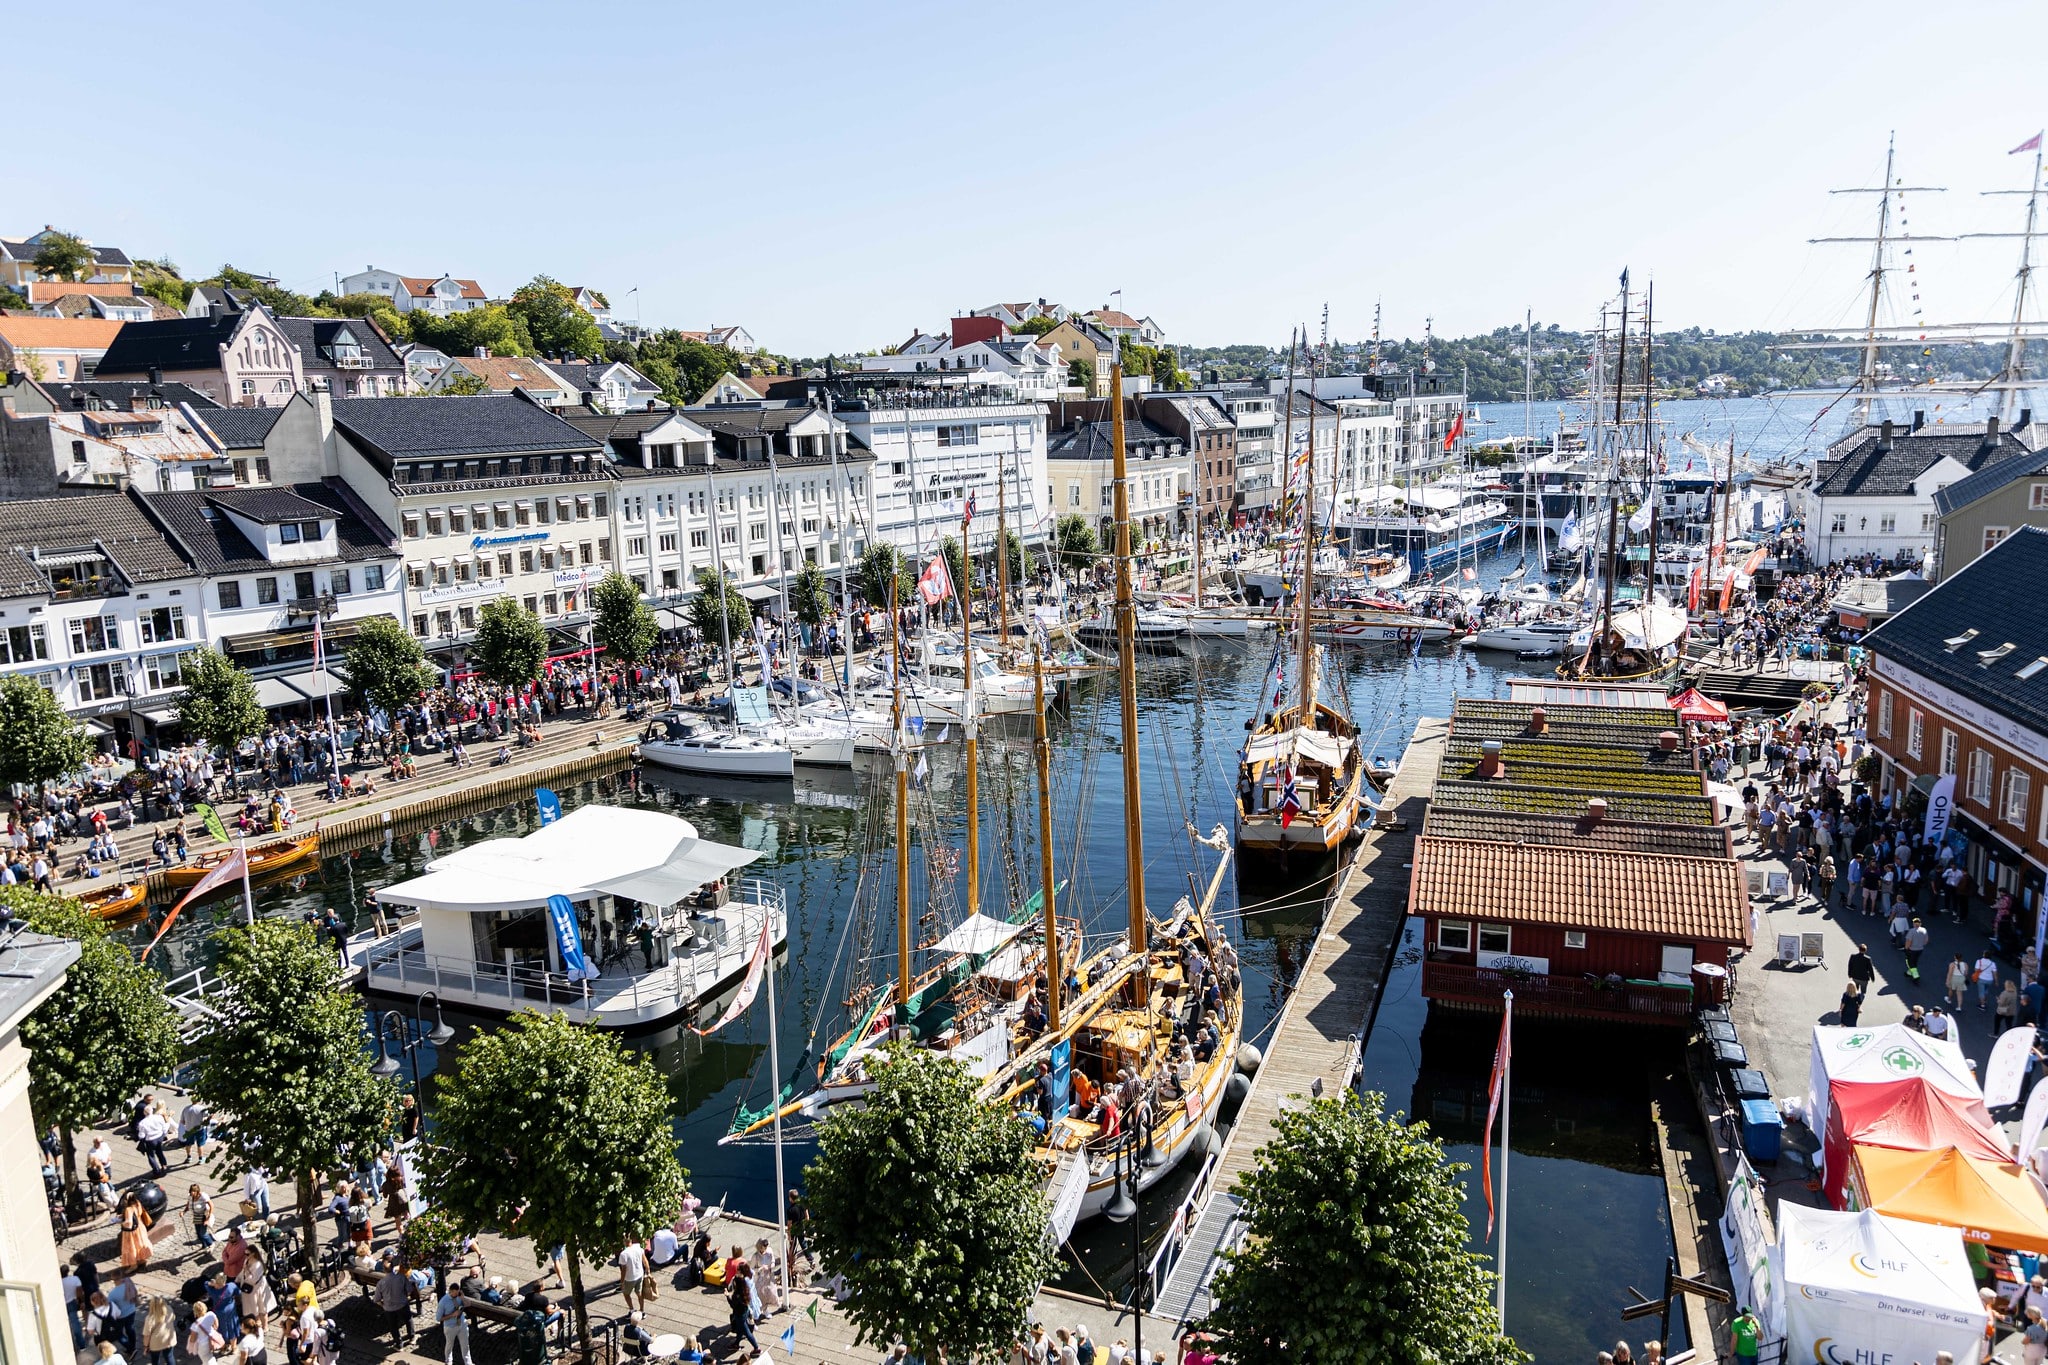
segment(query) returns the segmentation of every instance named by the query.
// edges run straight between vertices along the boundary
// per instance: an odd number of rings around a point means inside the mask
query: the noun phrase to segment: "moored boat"
[[[256,879],[294,869],[317,857],[320,837],[316,831],[270,839],[248,845],[249,877]],[[167,887],[178,889],[188,888],[194,885],[232,854],[232,849],[222,849],[201,856],[183,865],[166,869],[161,874]]]
[[[132,883],[108,885],[91,890],[71,893],[71,898],[96,919],[116,921],[140,914],[146,909],[148,898],[147,885],[138,881]]]

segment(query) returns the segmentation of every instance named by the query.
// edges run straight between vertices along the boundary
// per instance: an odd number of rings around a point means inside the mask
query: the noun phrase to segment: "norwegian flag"
[[[971,490],[967,496],[964,509],[963,520],[963,526],[970,526],[976,512],[976,496]]]
[[[1493,1182],[1491,1171],[1492,1136],[1495,1119],[1502,1103],[1511,1051],[1510,1015],[1505,1012],[1491,1075],[1488,1111],[1482,1137],[1482,1182],[1488,1213],[1486,1236],[1492,1236],[1495,1215]]]
[[[1300,799],[1292,767],[1284,767],[1282,771],[1282,787],[1280,801],[1278,807],[1280,823],[1283,830],[1289,827],[1304,808]]]

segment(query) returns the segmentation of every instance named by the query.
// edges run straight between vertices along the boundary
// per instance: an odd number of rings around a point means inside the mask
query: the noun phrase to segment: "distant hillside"
[[[1692,390],[1719,380],[1714,390],[1736,396],[1779,389],[1846,385],[1857,373],[1858,352],[1852,344],[1837,350],[1774,353],[1768,348],[1785,338],[1770,332],[1721,333],[1688,328],[1656,333],[1653,375],[1659,388]],[[1453,378],[1468,372],[1472,398],[1484,402],[1510,401],[1524,394],[1524,334],[1521,326],[1507,326],[1477,336],[1432,339],[1428,353],[1436,372]],[[1584,391],[1594,335],[1541,324],[1534,331],[1534,397],[1552,402]],[[1227,381],[1260,378],[1284,372],[1285,354],[1268,346],[1180,347],[1181,365],[1199,378],[1214,372]],[[2002,346],[1935,347],[1926,357],[1895,349],[1886,354],[1908,376],[1981,379],[1996,375],[2004,361]],[[1382,342],[1381,363],[1394,371],[1421,368],[1425,349],[1418,338]],[[1370,343],[1332,343],[1332,369],[1354,372],[1370,359]],[[1641,371],[1640,336],[1631,335],[1628,360],[1629,383],[1639,384]],[[2048,356],[2048,343],[2037,343],[2037,359]]]

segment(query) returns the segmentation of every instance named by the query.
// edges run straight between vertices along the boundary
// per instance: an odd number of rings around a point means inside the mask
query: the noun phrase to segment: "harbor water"
[[[670,1078],[675,1134],[695,1192],[707,1200],[771,1218],[777,1205],[771,1149],[759,1142],[719,1146],[740,1106],[759,1107],[773,1090],[765,1055],[772,1022],[787,1071],[806,1050],[828,1047],[843,1025],[848,973],[880,975],[893,966],[887,951],[864,953],[846,930],[857,908],[882,901],[881,949],[893,943],[887,760],[852,772],[810,772],[791,785],[717,785],[645,768],[557,790],[568,808],[591,800],[663,810],[691,820],[705,837],[760,851],[749,873],[779,882],[790,895],[789,955],[778,971],[778,1019],[759,1002],[746,1017],[709,1038],[677,1026],[630,1040]],[[1639,1073],[1614,1067],[1607,1048],[1543,1088],[1570,1097],[1545,1133],[1545,1101],[1531,1090],[1516,1094],[1516,1140],[1536,1153],[1519,1161],[1508,1326],[1543,1360],[1588,1356],[1603,1334],[1611,1346],[1624,1285],[1656,1282],[1671,1242],[1657,1183],[1642,1164],[1649,1122]],[[1140,660],[1139,710],[1147,900],[1156,915],[1206,886],[1218,854],[1193,839],[1230,826],[1238,747],[1268,678],[1271,642],[1209,642]],[[1084,681],[1052,721],[1053,837],[1062,913],[1080,917],[1090,935],[1117,935],[1126,919],[1116,689],[1107,677]],[[1455,1159],[1472,1163],[1493,1041],[1483,1026],[1425,1019],[1411,966],[1398,972],[1367,1054],[1366,1081],[1396,1108],[1438,1125]],[[1505,696],[1505,679],[1540,665],[1428,645],[1412,656],[1396,645],[1332,650],[1323,687],[1345,698],[1371,756],[1398,758],[1420,716],[1447,714],[1456,696]],[[1313,938],[1332,867],[1300,861],[1284,869],[1261,864],[1226,879],[1216,912],[1239,944],[1245,979],[1245,1036],[1262,1044]],[[257,914],[295,917],[329,909],[365,924],[370,893],[423,872],[431,858],[479,840],[523,834],[538,826],[531,799],[388,835],[362,848],[329,854],[301,877],[257,891]],[[1038,887],[1036,783],[1028,721],[1009,716],[982,736],[983,905],[1000,911]],[[959,905],[963,884],[934,885],[927,850],[959,849],[965,827],[960,745],[929,748],[929,773],[913,796],[914,904]],[[1079,1230],[1058,1284],[1085,1293],[1124,1293],[1132,1278],[1129,1229],[1098,1221]],[[239,898],[188,912],[153,957],[173,977],[206,963],[210,929],[240,919]],[[1191,1168],[1148,1194],[1144,1223],[1153,1237],[1195,1173]],[[421,1072],[430,1113],[436,1055],[423,1043],[401,1056],[401,1075]],[[412,1001],[376,1000],[365,1013],[370,1022],[394,1008],[410,1018]],[[810,1152],[798,1141],[785,1153],[792,1184]],[[492,1023],[448,1012],[460,1039]],[[1482,565],[1482,581],[1514,566],[1506,555]],[[1528,1075],[1544,1076],[1543,1047],[1531,1045]],[[1559,1258],[1544,1251],[1560,1244],[1598,1252]]]

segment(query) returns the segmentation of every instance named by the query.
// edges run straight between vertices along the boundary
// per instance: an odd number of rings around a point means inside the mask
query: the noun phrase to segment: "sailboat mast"
[[[1046,1014],[1048,1032],[1056,1035],[1060,1027],[1060,1006],[1062,974],[1055,914],[1055,880],[1051,817],[1050,768],[1050,748],[1045,711],[1045,699],[1041,652],[1035,639],[1032,646],[1034,694],[1034,748],[1037,772],[1042,913],[1048,986]]]
[[[1859,395],[1855,409],[1855,419],[1858,426],[1867,425],[1871,404],[1871,395],[1875,391],[1878,359],[1877,324],[1885,269],[1885,249],[1887,244],[1890,202],[1892,191],[1896,133],[1888,137],[1885,175],[1879,192],[1879,214],[1873,252],[1873,263],[1869,276],[1870,286],[1865,329],[1865,341],[1858,382]]]
[[[837,552],[839,569],[840,629],[844,662],[840,682],[840,693],[850,707],[851,671],[853,649],[852,622],[848,576],[846,489],[839,472],[839,435],[828,432],[837,537]],[[828,392],[826,411],[829,417],[832,412],[832,402]]]
[[[1725,565],[1727,561],[1727,544],[1732,512],[1736,456],[1736,436],[1731,432],[1726,484],[1723,491],[1720,535],[1713,557]]]
[[[1143,839],[1135,668],[1135,607],[1133,595],[1122,368],[1119,348],[1111,369],[1115,583],[1115,611],[1118,637],[1125,850],[1130,949],[1138,955],[1147,952],[1148,922],[1145,905]],[[1133,975],[1135,1003],[1143,1004],[1148,995],[1149,977],[1142,971]]]
[[[1192,609],[1199,614],[1202,604],[1203,579],[1201,550],[1202,534],[1202,522],[1200,462],[1198,455],[1199,439],[1191,406],[1188,414],[1189,478],[1189,506],[1191,510],[1191,520],[1193,548],[1193,582]]]
[[[714,548],[715,583],[712,588],[719,594],[719,616],[721,640],[727,670],[728,718],[733,734],[739,733],[735,682],[737,672],[732,650],[730,633],[728,589],[719,523],[719,509],[720,493],[714,481],[712,487],[711,537]]]
[[[1311,600],[1313,595],[1314,563],[1317,547],[1315,520],[1315,372],[1311,368],[1308,410],[1308,457],[1305,473],[1304,525],[1305,533],[1302,580],[1298,590],[1300,629],[1299,643],[1300,703],[1297,725],[1313,728],[1315,715],[1314,647],[1310,627]],[[1288,398],[1290,416],[1295,403],[1291,385]],[[1305,327],[1301,344],[1306,351]]]
[[[2001,427],[2009,428],[2017,405],[2027,343],[2023,335],[2024,317],[2031,277],[2031,246],[2036,234],[2037,213],[2043,165],[2042,135],[2037,133],[2033,177],[2029,193],[2021,260],[2016,281],[2016,295],[2011,334],[2003,379],[2008,386],[2003,391],[2001,403]]]
[[[1611,632],[1618,548],[1618,503],[1621,490],[1619,484],[1619,443],[1622,426],[1629,296],[1627,273],[1624,269],[1621,284],[1621,314],[1617,356],[1613,439],[1615,443],[1609,478],[1607,532],[1601,625],[1595,647],[1604,669],[1608,661],[1607,642]]]
[[[1530,466],[1534,464],[1533,401],[1533,309],[1525,309],[1525,369],[1524,466],[1521,484],[1522,502],[1521,561],[1526,566],[1530,509],[1530,481],[1535,476]],[[1539,495],[1535,508],[1540,528],[1542,509]],[[1539,529],[1539,545],[1542,538]]]
[[[962,615],[962,659],[966,801],[966,838],[965,842],[966,908],[969,917],[979,912],[980,890],[978,783],[978,707],[975,688],[975,660],[972,639],[972,587],[964,587],[957,595]],[[962,514],[962,577],[971,585],[973,575],[969,549],[970,515]]]
[[[1000,646],[1006,666],[1010,644],[1008,633],[1008,597],[1011,585],[1007,547],[1006,492],[1008,472],[999,457],[997,470],[998,478],[998,523],[996,553],[996,595]],[[1011,442],[1014,451],[1014,426],[1010,426]]]
[[[898,565],[891,579],[889,598],[892,695],[892,746],[894,765],[895,837],[897,900],[897,967],[896,998],[899,1028],[907,1028],[911,986],[910,894],[908,807],[908,750],[905,726],[898,598],[901,570]]]
[[[1643,422],[1645,441],[1646,497],[1650,510],[1648,558],[1643,621],[1647,639],[1650,618],[1648,608],[1655,603],[1657,574],[1658,516],[1656,503],[1659,472],[1654,448],[1653,381],[1654,285],[1653,280],[1646,291],[1643,373],[1644,377]]]
[[[1291,437],[1294,411],[1293,384],[1297,346],[1297,334],[1291,331],[1283,401],[1285,406],[1283,418],[1282,481],[1281,508],[1285,511],[1292,475],[1292,446]],[[1284,535],[1283,543],[1276,551],[1276,567],[1284,580]],[[1306,636],[1306,617],[1304,611],[1302,627]],[[1312,545],[1306,553],[1312,554]]]

